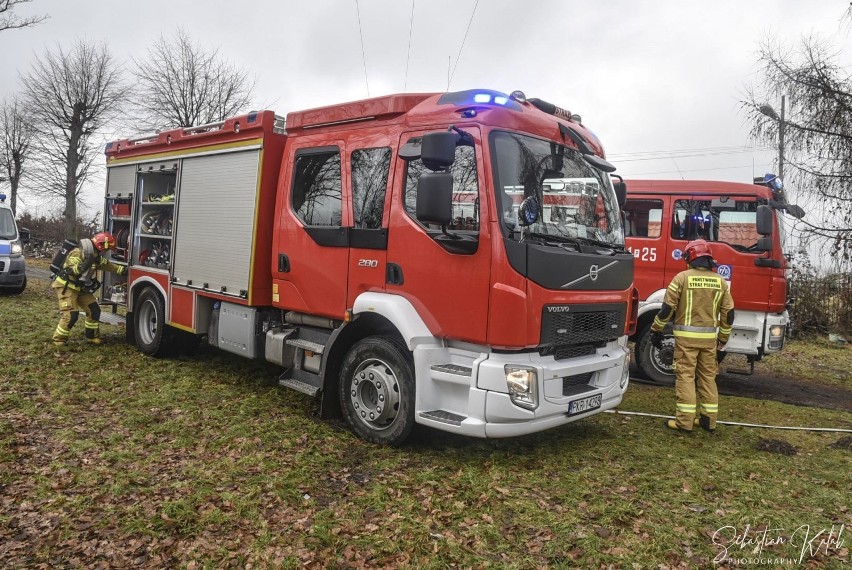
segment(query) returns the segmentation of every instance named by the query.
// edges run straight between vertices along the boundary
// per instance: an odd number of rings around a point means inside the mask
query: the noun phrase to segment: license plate
[[[598,394],[593,396],[571,401],[569,404],[568,416],[587,412],[600,407],[602,403],[602,394]]]

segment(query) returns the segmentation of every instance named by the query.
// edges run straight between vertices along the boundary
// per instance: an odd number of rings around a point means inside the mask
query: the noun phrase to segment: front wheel
[[[642,332],[636,342],[635,353],[637,364],[644,375],[658,384],[673,385],[675,381],[675,377],[673,364],[674,358],[674,336],[668,336],[664,338],[662,350],[657,349],[651,342],[651,330],[649,325]]]
[[[171,338],[165,320],[165,307],[163,299],[153,288],[147,288],[140,295],[134,307],[134,312],[132,322],[136,344],[139,350],[145,354],[156,357],[163,357],[169,355],[171,348]]]
[[[410,354],[402,344],[388,337],[368,337],[355,344],[346,355],[342,364],[339,386],[340,405],[345,418],[355,434],[368,442],[394,446],[402,444],[410,433],[414,424],[415,383]]]
[[[13,295],[17,295],[22,293],[25,291],[27,284],[27,279],[25,275],[22,283],[18,286],[12,289],[10,289],[10,293]]]

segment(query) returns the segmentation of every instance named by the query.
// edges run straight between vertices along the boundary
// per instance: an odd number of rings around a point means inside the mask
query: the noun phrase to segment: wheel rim
[[[137,333],[144,344],[149,345],[153,343],[156,337],[158,328],[157,311],[153,302],[149,300],[145,300],[139,309],[136,317],[137,327]]]
[[[663,342],[663,348],[659,350],[652,346],[651,349],[651,362],[655,369],[660,373],[668,375],[674,375],[673,363],[674,351],[674,340],[670,338],[666,338]]]
[[[382,360],[372,358],[366,360],[360,364],[353,375],[349,393],[350,400],[355,414],[358,419],[372,430],[381,430],[386,429],[393,424],[399,413],[400,392],[398,379],[392,368]]]

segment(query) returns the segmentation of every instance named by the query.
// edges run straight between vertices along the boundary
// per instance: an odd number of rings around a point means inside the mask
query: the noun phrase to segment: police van
[[[6,202],[6,195],[0,192],[0,292],[8,292],[14,294],[22,293],[25,289],[27,282],[25,270],[25,263],[23,253],[23,245],[29,241],[29,231],[23,230],[19,232],[15,222],[15,218],[11,208]]]

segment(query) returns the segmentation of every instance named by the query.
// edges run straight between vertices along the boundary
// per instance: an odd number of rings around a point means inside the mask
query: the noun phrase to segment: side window
[[[355,149],[351,155],[352,191],[354,227],[364,229],[378,229],[382,227],[383,212],[392,153],[390,148]]]
[[[756,211],[758,203],[754,201],[726,201],[722,207],[716,206],[709,200],[678,200],[675,204],[675,208],[672,224],[672,238],[685,240],[702,239],[709,241],[726,243],[738,250],[744,251],[757,244],[760,237],[756,230]]]
[[[662,201],[656,200],[637,200],[631,199],[626,201],[623,210],[625,218],[625,237],[637,237],[658,238],[661,234],[662,208]]]
[[[292,207],[299,218],[306,226],[342,226],[342,189],[340,151],[335,147],[325,147],[323,148],[297,152],[295,164],[292,194]]]
[[[450,170],[454,179],[453,198],[453,221],[447,229],[456,230],[479,232],[479,192],[475,151],[473,146],[460,146],[456,147],[455,161]],[[407,162],[405,198],[405,208],[410,217],[416,220],[417,183],[421,174],[427,171],[420,160]],[[436,224],[424,224],[418,221],[428,229],[441,229]]]
[[[719,212],[718,236],[718,241],[727,243],[733,246],[739,246],[746,249],[756,245],[761,236],[757,233],[756,224],[756,210],[750,210],[744,211],[739,209],[735,211],[723,211]]]

